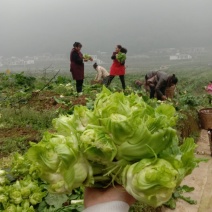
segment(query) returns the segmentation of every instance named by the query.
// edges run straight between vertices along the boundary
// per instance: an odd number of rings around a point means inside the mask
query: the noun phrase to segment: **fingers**
[[[121,201],[125,202],[129,205],[132,205],[135,201],[134,197],[131,196],[122,186],[118,185],[117,185],[113,187],[103,188],[105,189],[99,188],[86,188],[84,194],[84,203],[85,207],[89,207],[94,205],[106,202],[115,201]]]

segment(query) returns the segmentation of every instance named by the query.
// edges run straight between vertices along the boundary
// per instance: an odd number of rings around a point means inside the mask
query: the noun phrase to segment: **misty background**
[[[74,42],[79,40],[83,45],[82,52],[86,52],[93,54],[97,51],[113,52],[116,44],[121,44],[128,49],[129,54],[135,54],[158,48],[191,47],[206,47],[212,45],[212,15],[211,11],[212,5],[212,0],[112,0],[76,0],[78,1],[65,0],[1,0],[0,5],[0,56],[14,56],[37,55],[46,52],[53,53],[62,53],[69,54]]]

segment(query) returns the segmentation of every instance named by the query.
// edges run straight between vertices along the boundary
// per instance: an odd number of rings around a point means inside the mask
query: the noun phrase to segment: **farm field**
[[[95,73],[91,66],[87,64],[86,69],[85,83],[82,96],[78,97],[75,91],[75,83],[71,79],[70,73],[61,69],[60,71],[45,67],[41,70],[37,71],[29,71],[13,70],[9,73],[4,72],[0,73],[0,169],[7,169],[12,167],[14,162],[14,158],[21,160],[21,155],[25,154],[29,148],[31,143],[37,143],[42,140],[43,135],[46,131],[53,132],[55,130],[52,124],[52,120],[59,117],[62,114],[73,114],[75,105],[82,105],[92,110],[96,95],[100,93],[102,89],[102,85],[91,85],[90,82],[94,78]],[[198,115],[198,110],[207,107],[212,107],[211,102],[212,96],[205,91],[205,87],[212,78],[212,68],[210,58],[202,58],[192,61],[179,61],[172,63],[169,61],[158,60],[152,61],[141,61],[137,64],[132,60],[129,61],[126,78],[127,89],[123,92],[126,96],[132,93],[148,98],[148,94],[143,87],[137,88],[134,82],[139,79],[142,82],[147,71],[159,68],[163,65],[170,67],[165,72],[176,74],[179,79],[174,97],[170,102],[179,114],[179,120],[176,127],[181,141],[187,137],[192,137],[197,142],[199,139],[201,130]],[[75,200],[83,198],[83,189],[73,191],[75,192],[71,195],[59,197],[60,205],[53,205],[55,196],[46,198],[46,193],[42,196],[45,200],[41,201],[33,206],[35,211],[53,211],[82,211],[82,204],[70,204]],[[135,212],[140,211],[153,212],[162,210],[161,207],[155,209],[149,206],[143,205],[135,205],[131,210]],[[121,92],[121,85],[117,76],[113,81],[110,87],[111,92]],[[21,175],[27,171],[16,170],[17,178],[14,176],[16,180],[20,180],[24,177]],[[20,167],[21,161],[17,167],[20,169],[28,167]],[[5,211],[1,208],[0,204],[0,211]]]

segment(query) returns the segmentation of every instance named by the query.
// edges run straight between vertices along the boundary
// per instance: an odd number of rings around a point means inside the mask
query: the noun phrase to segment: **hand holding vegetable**
[[[84,54],[83,57],[84,61],[86,62],[90,60],[91,61],[93,61],[93,59],[90,55],[86,54]]]
[[[121,201],[126,202],[129,206],[133,204],[135,201],[135,199],[129,194],[126,191],[122,186],[118,185],[114,186],[113,188],[113,186],[106,188],[87,188],[85,189],[84,198],[84,202],[85,208],[90,207],[97,204],[114,201]]]
[[[116,54],[116,58],[120,63],[124,63],[126,59],[126,54],[124,53],[118,52],[120,53]]]
[[[132,93],[127,96],[120,92],[113,93],[104,86],[102,92],[98,94],[94,103],[94,109],[90,110],[85,106],[75,106],[74,111],[72,115],[62,115],[58,118],[53,120],[53,125],[56,131],[54,134],[46,133],[43,138],[38,144],[34,144],[28,151],[28,158],[38,166],[40,177],[48,183],[49,187],[49,191],[56,193],[69,193],[74,189],[81,186],[88,187],[101,188],[110,187],[115,184],[121,185],[131,195],[137,200],[154,207],[158,207],[170,199],[177,186],[179,186],[185,176],[191,173],[198,163],[194,153],[196,146],[192,138],[184,139],[183,145],[179,146],[179,141],[175,127],[177,119],[175,108],[172,105],[164,103],[163,104],[152,102],[149,104],[136,94]],[[102,190],[91,189],[95,195]],[[118,191],[111,188],[107,192],[113,192]]]
[[[163,99],[161,100],[167,100],[167,98],[164,94],[161,98]]]

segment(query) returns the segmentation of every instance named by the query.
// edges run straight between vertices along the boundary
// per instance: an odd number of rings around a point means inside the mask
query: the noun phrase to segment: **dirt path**
[[[195,188],[195,190],[184,195],[185,196],[191,197],[191,199],[196,200],[197,204],[196,205],[192,205],[182,200],[178,200],[177,202],[177,206],[175,210],[173,210],[165,208],[162,209],[162,212],[211,212],[212,210],[212,160],[209,142],[209,137],[207,131],[208,130],[201,130],[200,139],[199,137],[198,143],[197,141],[198,146],[196,150],[198,157],[205,158],[209,158],[208,162],[201,162],[197,168],[193,171],[191,175],[187,176],[183,181],[181,185],[187,185]]]

